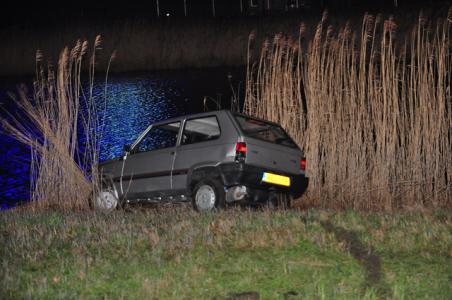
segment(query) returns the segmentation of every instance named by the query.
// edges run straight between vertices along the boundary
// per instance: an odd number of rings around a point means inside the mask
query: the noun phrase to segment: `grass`
[[[58,298],[93,298],[218,299],[223,299],[247,292],[251,300],[258,295],[263,299],[359,299],[447,299],[452,291],[450,285],[452,269],[452,236],[450,215],[441,211],[434,213],[417,212],[392,214],[318,211],[269,211],[233,209],[212,214],[199,214],[184,206],[142,210],[120,211],[110,214],[95,213],[35,212],[19,209],[0,214],[0,261],[2,268],[0,279],[0,297],[4,299],[27,298],[53,299]],[[378,271],[378,279],[369,283],[366,276],[369,267]],[[364,249],[364,259],[352,254],[353,243]],[[348,237],[344,239],[327,229],[324,222],[329,222],[336,232],[345,232]],[[365,264],[369,253],[378,258],[378,264]],[[355,243],[346,239],[351,236],[357,237]]]

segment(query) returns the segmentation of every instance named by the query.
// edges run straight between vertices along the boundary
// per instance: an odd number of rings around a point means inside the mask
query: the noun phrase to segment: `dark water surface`
[[[221,98],[222,108],[229,108],[232,93],[231,84],[236,90],[239,85],[243,86],[244,76],[242,68],[216,69],[165,71],[147,73],[121,74],[110,75],[106,88],[103,79],[99,78],[94,87],[93,94],[100,112],[104,111],[104,101],[106,93],[107,103],[105,114],[105,122],[101,144],[100,161],[119,156],[122,152],[123,145],[132,143],[144,129],[154,122],[186,114],[204,111],[203,99],[205,95],[217,100]],[[6,208],[28,200],[30,193],[30,150],[4,133],[0,127],[0,202],[1,208]],[[15,92],[20,82],[31,86],[32,78],[0,78],[0,117],[8,117],[5,111],[20,113],[7,93]],[[216,105],[213,101],[209,101],[209,109],[215,109]]]

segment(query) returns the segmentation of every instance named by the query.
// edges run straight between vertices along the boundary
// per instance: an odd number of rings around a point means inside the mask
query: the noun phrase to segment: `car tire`
[[[113,183],[107,179],[103,179],[100,185],[95,192],[92,199],[91,204],[92,209],[99,211],[111,211],[117,209],[121,207],[121,202],[120,202],[118,193]]]
[[[197,211],[202,212],[206,212],[224,208],[225,206],[225,195],[224,186],[219,182],[215,180],[203,180],[198,183],[193,190],[192,202],[193,208]]]

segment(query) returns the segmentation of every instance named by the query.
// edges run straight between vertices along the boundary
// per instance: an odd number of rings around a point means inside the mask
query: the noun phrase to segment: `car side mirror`
[[[125,146],[124,144],[123,151],[126,153],[130,153],[132,149],[131,145],[127,144]]]

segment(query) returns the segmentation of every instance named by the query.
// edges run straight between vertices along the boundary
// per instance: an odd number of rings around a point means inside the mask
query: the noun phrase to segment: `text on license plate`
[[[290,181],[290,177],[276,174],[267,172],[264,172],[262,178],[262,182],[270,183],[280,185],[289,187],[291,183]]]

